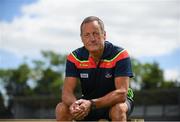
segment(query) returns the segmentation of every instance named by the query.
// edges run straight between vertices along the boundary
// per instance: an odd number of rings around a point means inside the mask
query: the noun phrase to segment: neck
[[[100,60],[104,50],[104,48],[100,50],[95,52],[90,52],[90,56],[93,58],[96,63],[97,64],[98,64]]]

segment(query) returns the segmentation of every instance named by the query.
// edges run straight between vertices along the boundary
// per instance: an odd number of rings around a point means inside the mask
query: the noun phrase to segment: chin
[[[99,50],[99,48],[88,48],[88,51],[91,52],[95,52]]]

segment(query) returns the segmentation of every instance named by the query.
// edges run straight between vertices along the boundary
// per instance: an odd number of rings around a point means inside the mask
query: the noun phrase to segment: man
[[[131,68],[131,64],[129,56],[126,50],[122,48],[115,46],[111,43],[106,41],[106,33],[104,29],[104,24],[99,18],[94,16],[89,17],[85,18],[80,27],[81,31],[81,38],[84,46],[74,51],[67,57],[66,70],[66,75],[62,92],[62,103],[59,103],[56,108],[56,120],[59,121],[80,120],[87,121],[93,121],[101,119],[105,119],[115,121],[127,121],[127,114],[132,111],[132,93],[128,94],[129,82],[129,78],[133,76]],[[78,100],[74,94],[75,87],[77,86],[78,80],[80,80],[83,95],[81,99]]]

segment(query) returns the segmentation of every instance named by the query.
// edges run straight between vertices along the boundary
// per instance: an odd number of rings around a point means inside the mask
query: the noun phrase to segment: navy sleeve
[[[133,77],[132,69],[131,65],[131,61],[130,58],[127,58],[123,59],[117,62],[115,68],[115,75],[114,73],[115,77],[120,76],[124,76]]]
[[[78,71],[74,63],[73,63],[68,60],[67,59],[66,65],[65,76],[68,77],[79,77]]]

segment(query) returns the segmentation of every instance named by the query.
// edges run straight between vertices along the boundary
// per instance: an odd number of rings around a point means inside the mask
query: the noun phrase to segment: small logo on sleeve
[[[83,78],[88,78],[88,76],[89,78],[88,73],[80,73],[80,77]]]

